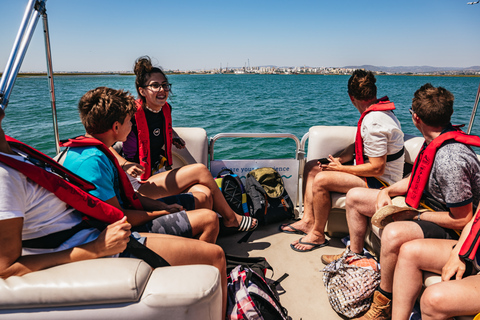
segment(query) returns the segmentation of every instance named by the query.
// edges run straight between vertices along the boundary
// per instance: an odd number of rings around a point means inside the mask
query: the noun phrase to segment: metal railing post
[[[479,85],[476,96],[475,103],[473,108],[467,131],[467,134],[470,134],[471,130],[472,130],[473,124],[475,118],[478,105],[480,97],[480,83]]]
[[[45,45],[46,58],[48,79],[50,94],[52,113],[55,142],[56,153],[58,154],[60,153],[58,125],[57,115],[56,108],[56,103],[54,82],[53,75],[53,69],[50,42],[48,24],[48,20],[46,12],[46,8],[43,6],[41,9],[42,13]]]
[[[6,66],[5,71],[0,80],[0,106],[3,110],[7,107],[10,95],[20,68],[24,58],[40,15],[37,9],[39,5],[43,7],[46,0],[39,1],[37,0],[30,0],[26,8],[25,13],[16,38]]]

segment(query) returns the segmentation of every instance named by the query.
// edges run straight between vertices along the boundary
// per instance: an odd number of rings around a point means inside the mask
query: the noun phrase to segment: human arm
[[[385,206],[392,204],[391,198],[401,195],[405,195],[407,192],[410,178],[407,177],[385,188],[380,190],[379,194],[377,196],[376,207],[376,211]]]
[[[104,201],[111,205],[112,205],[123,211],[129,222],[133,226],[139,226],[144,224],[158,217],[175,212],[181,211],[181,209],[178,209],[177,205],[167,205],[160,201],[155,200],[144,197],[138,195],[143,207],[144,203],[147,210],[126,209],[122,208],[116,196]]]
[[[129,240],[131,226],[124,218],[108,226],[99,236],[96,240],[70,249],[56,252],[43,254],[22,256],[22,236],[23,218],[13,218],[0,221],[0,248],[0,278],[7,278],[11,276],[21,276],[28,273],[49,268],[55,266],[72,262],[98,258],[117,254],[124,251]]]
[[[329,163],[321,166],[322,170],[329,171],[335,171],[349,173],[357,176],[368,177],[377,177],[383,175],[385,170],[386,162],[386,155],[379,157],[369,157],[369,162],[363,164],[355,165],[343,165],[340,159],[342,158],[336,158],[329,154]]]
[[[442,281],[447,281],[451,279],[454,275],[457,280],[461,279],[464,273],[466,268],[465,263],[461,257],[460,259],[459,253],[461,249],[471,230],[475,218],[480,210],[477,210],[476,214],[472,218],[465,226],[463,229],[458,242],[452,249],[450,256],[447,262],[442,269]]]
[[[117,152],[113,147],[108,148],[113,154],[122,168],[125,172],[133,177],[136,177],[144,173],[145,169],[143,166],[137,163],[129,161],[124,158],[119,154]]]

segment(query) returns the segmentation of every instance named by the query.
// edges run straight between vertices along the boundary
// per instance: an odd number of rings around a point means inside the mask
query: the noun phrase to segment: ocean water
[[[169,80],[173,85],[170,103],[173,108],[173,125],[179,127],[203,127],[210,138],[219,133],[247,132],[262,133],[292,133],[300,139],[314,125],[342,125],[355,126],[360,115],[350,102],[347,92],[348,75],[218,75],[170,75]],[[3,126],[7,134],[52,156],[55,152],[49,89],[46,77],[22,77],[17,80],[11,96]],[[378,98],[387,94],[397,107],[396,114],[406,134],[420,135],[412,123],[409,111],[413,94],[420,86],[428,82],[448,89],[455,95],[454,114],[451,123],[468,125],[480,79],[476,77],[394,76],[377,76]],[[79,98],[88,90],[101,86],[127,90],[136,96],[133,76],[59,76],[54,79],[60,140],[85,133],[76,108]],[[215,142],[215,159],[290,158],[295,157],[295,143],[290,139],[223,138]],[[480,125],[477,119],[472,130],[473,134],[480,135]]]

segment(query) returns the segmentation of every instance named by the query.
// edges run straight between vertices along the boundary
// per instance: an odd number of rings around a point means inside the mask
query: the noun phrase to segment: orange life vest
[[[150,152],[150,135],[142,100],[138,99],[136,101],[137,111],[135,114],[135,120],[137,125],[138,137],[138,142],[139,162],[145,169],[144,173],[140,176],[142,180],[146,180],[151,176],[152,168]],[[162,108],[162,112],[165,120],[165,126],[163,132],[165,153],[167,161],[166,166],[171,166],[173,162],[172,159],[172,141],[173,133],[171,111],[171,106],[166,102]]]
[[[358,122],[355,143],[355,158],[357,166],[364,163],[364,150],[363,139],[361,135],[361,127],[364,117],[369,113],[373,111],[386,111],[395,109],[394,103],[389,101],[387,96],[379,99],[377,103],[370,106],[362,113]]]
[[[8,143],[13,147],[28,155],[30,161],[39,165],[35,165],[27,162],[20,161],[11,157],[0,154],[0,161],[23,174],[31,180],[56,195],[62,201],[86,215],[107,223],[112,223],[121,219],[124,215],[122,211],[115,207],[102,201],[88,193],[87,191],[95,189],[95,186],[70,171],[59,164],[51,158],[37,150],[9,136],[5,136]]]
[[[60,142],[60,146],[65,147],[80,147],[95,146],[107,156],[112,162],[115,166],[117,170],[120,183],[120,188],[121,194],[125,204],[129,207],[135,209],[139,210],[143,210],[143,208],[138,197],[131,184],[127,175],[121,167],[116,158],[112,153],[107,146],[100,141],[94,138],[89,138],[84,136],[80,136],[75,138]]]

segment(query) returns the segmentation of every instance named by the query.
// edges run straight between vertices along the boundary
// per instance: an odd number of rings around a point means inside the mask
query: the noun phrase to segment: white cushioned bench
[[[150,266],[141,260],[128,258],[104,258],[66,264],[37,272],[33,272],[21,277],[15,276],[0,281],[0,319],[135,319],[221,319],[222,294],[218,269],[212,266],[202,265],[194,265],[158,268],[153,270]]]

